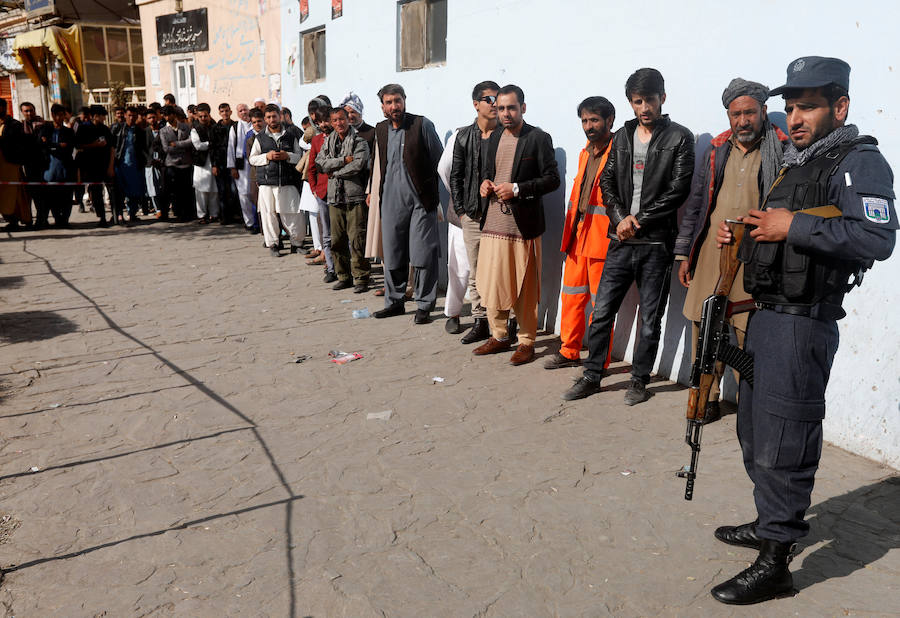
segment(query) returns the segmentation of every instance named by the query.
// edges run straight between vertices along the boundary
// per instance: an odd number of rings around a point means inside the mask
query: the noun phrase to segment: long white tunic
[[[203,166],[193,165],[193,184],[195,191],[202,192],[217,192],[217,187],[215,177],[212,173],[212,167],[210,157],[206,157],[208,158]],[[208,151],[210,144],[208,141],[202,141],[196,129],[191,129],[190,138],[195,149],[199,151]]]

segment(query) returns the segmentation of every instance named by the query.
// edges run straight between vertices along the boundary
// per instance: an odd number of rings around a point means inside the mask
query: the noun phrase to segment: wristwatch
[[[514,197],[518,197],[519,195],[519,187],[517,183],[513,183],[512,188],[513,193]]]

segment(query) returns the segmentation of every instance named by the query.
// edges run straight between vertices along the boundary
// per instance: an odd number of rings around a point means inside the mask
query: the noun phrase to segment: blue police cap
[[[815,56],[797,58],[787,68],[786,84],[770,91],[770,96],[783,94],[785,90],[796,89],[816,88],[834,84],[849,91],[849,80],[850,66],[845,61],[835,58]]]

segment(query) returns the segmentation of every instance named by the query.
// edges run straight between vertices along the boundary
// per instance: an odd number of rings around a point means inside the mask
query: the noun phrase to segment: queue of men
[[[624,94],[634,116],[615,131],[616,111],[609,98],[591,95],[575,108],[587,139],[571,189],[560,250],[564,255],[560,349],[543,363],[547,370],[583,366],[582,376],[561,396],[571,401],[600,392],[610,359],[615,317],[632,283],[638,288],[640,323],[625,404],[647,402],[673,270],[687,291],[682,313],[692,324],[695,351],[703,299],[712,294],[719,271],[719,250],[733,239],[726,220],[748,223],[739,254],[743,266],[729,297],[734,302],[753,300],[756,312],[730,316],[736,339],[754,358],[755,387],[741,380],[737,425],[746,471],[754,484],[756,521],[715,530],[718,540],[759,552],[753,565],[711,590],[717,601],[747,605],[793,593],[789,564],[797,540],[809,532],[805,517],[821,450],[826,386],[837,345],[843,298],[860,280],[863,271],[892,254],[897,227],[892,172],[873,139],[848,123],[850,66],[836,58],[804,57],[789,64],[785,85],[771,91],[763,84],[735,77],[721,94],[729,129],[712,139],[696,175],[694,134],[665,115],[666,85],[660,71],[642,67],[627,78]],[[473,322],[460,340],[478,356],[509,352],[512,366],[532,362],[537,334],[545,212],[542,198],[561,184],[550,134],[525,122],[526,96],[521,87],[488,81],[476,83],[471,96],[475,119],[454,132],[443,146],[430,119],[407,111],[407,94],[399,84],[387,84],[377,92],[384,119],[373,128],[362,121],[363,103],[352,92],[334,107],[324,94],[311,101],[301,130],[277,104],[238,105],[236,122],[227,104],[219,105],[220,122],[212,123],[210,105],[197,104],[191,120],[172,101],[145,109],[127,108],[110,130],[102,108],[87,109],[74,132],[61,105],[51,108],[52,122],[40,123],[31,110],[22,124],[9,118],[0,99],[0,180],[24,176],[52,181],[78,177],[90,183],[91,202],[104,226],[103,185],[113,197],[113,222],[134,217],[152,201],[160,219],[223,221],[239,211],[248,230],[261,230],[268,253],[279,258],[286,237],[297,254],[309,230],[314,240],[308,263],[324,267],[324,281],[337,290],[369,291],[372,259],[383,261],[385,307],[373,314],[380,319],[403,315],[408,301],[415,302],[414,324],[430,323],[437,299],[441,218],[448,220],[447,333],[463,334],[462,309],[468,298]],[[34,192],[38,228],[52,215],[57,225],[67,225],[71,188],[50,187]],[[0,184],[3,215],[13,227],[30,221],[20,202],[22,188]],[[788,135],[768,121],[767,100],[779,93],[785,101]],[[32,134],[44,158],[23,160],[12,144]],[[704,410],[707,423],[720,417],[718,384]],[[439,181],[451,195],[446,214],[440,209]],[[588,354],[580,358],[586,331]]]

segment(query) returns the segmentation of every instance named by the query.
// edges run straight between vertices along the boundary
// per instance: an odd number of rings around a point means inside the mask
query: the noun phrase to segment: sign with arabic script
[[[156,19],[158,54],[163,55],[196,51],[204,51],[209,49],[208,23],[207,8],[159,16]]]

